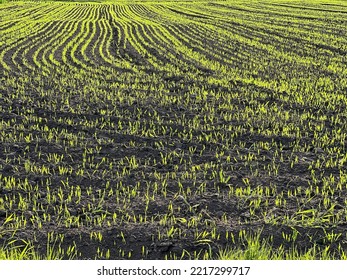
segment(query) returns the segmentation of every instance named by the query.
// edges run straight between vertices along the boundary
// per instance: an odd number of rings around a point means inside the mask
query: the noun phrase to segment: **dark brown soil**
[[[272,32],[265,36],[262,28],[239,25],[231,21],[216,23],[215,29],[225,27],[231,33],[242,34],[243,27],[249,31],[244,38],[280,45],[283,41],[318,48],[322,65],[306,65],[277,61],[272,54],[243,43],[226,45],[227,38],[221,38],[219,32],[200,43],[198,30],[207,30],[211,26],[199,27],[208,18],[202,14],[192,14],[169,8],[172,13],[199,20],[199,24],[173,24],[167,30],[175,41],[186,36],[192,38],[182,43],[182,49],[167,46],[156,37],[153,26],[133,22],[127,26],[133,35],[125,34],[124,26],[105,17],[113,28],[105,34],[116,41],[120,35],[120,46],[115,43],[100,48],[101,24],[84,52],[91,59],[86,61],[80,44],[75,54],[78,64],[71,55],[72,47],[68,48],[66,65],[62,57],[65,45],[74,38],[69,38],[54,54],[62,67],[51,67],[49,75],[44,75],[30,57],[40,45],[32,46],[26,57],[31,69],[25,67],[23,55],[11,60],[16,46],[8,47],[4,61],[12,70],[0,69],[0,245],[22,245],[29,240],[40,254],[46,254],[49,235],[53,234],[57,239],[48,245],[63,249],[67,259],[70,246],[77,248],[76,259],[104,259],[108,250],[110,259],[146,259],[191,258],[218,257],[218,251],[228,247],[247,247],[238,237],[244,233],[260,233],[260,238],[273,246],[274,252],[279,247],[289,250],[294,247],[301,253],[315,246],[327,250],[338,259],[347,248],[345,186],[340,187],[346,164],[327,164],[347,152],[345,139],[327,141],[346,127],[345,103],[323,97],[317,102],[305,91],[310,85],[311,94],[334,94],[346,91],[336,74],[327,73],[321,66],[333,57],[343,56],[346,52],[333,47]],[[307,77],[307,88],[298,82],[297,90],[307,102],[297,103],[296,93],[259,85],[259,79],[264,82],[280,79],[281,73],[285,73],[287,83]],[[245,70],[245,76],[225,82],[224,74],[207,65],[206,61],[224,66],[233,71]],[[333,90],[316,86],[322,75],[337,81]],[[104,61],[98,47],[114,57],[114,64]],[[32,38],[22,38],[16,47],[25,49]],[[254,62],[264,61],[266,54],[273,63],[263,68]],[[201,62],[182,51],[187,49],[207,60]],[[296,47],[291,54],[312,58],[303,50]],[[119,66],[126,59],[132,68],[123,69]],[[72,35],[76,37],[82,27],[81,21]],[[55,155],[64,157],[59,163],[50,159]],[[45,36],[45,29],[32,36]],[[260,108],[266,108],[268,115],[259,113]],[[51,171],[45,174],[40,171],[43,166]],[[297,234],[295,241],[286,237]],[[82,194],[78,199],[76,193],[78,188]],[[69,218],[79,222],[69,224]],[[19,73],[20,66],[27,71]],[[168,155],[166,162],[162,155]],[[136,164],[129,162],[135,158]],[[17,182],[11,186],[10,180]]]

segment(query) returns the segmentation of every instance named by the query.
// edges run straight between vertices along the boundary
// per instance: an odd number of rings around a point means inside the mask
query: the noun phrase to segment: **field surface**
[[[284,258],[293,258],[309,254],[316,258],[346,258],[347,240],[346,230],[347,222],[347,108],[347,1],[230,1],[196,2],[9,2],[0,4],[0,245],[6,254],[21,249],[50,258],[99,259],[200,259],[218,258],[230,248],[245,250],[251,246],[269,246]],[[250,253],[246,258],[257,258]]]

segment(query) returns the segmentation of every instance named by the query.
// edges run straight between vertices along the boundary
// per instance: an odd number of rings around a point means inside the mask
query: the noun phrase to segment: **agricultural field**
[[[3,1],[0,5],[0,249],[0,258],[89,259],[216,259],[231,258],[264,259],[347,259],[347,1],[308,0],[304,1],[266,0],[262,1],[240,0],[211,1],[48,2],[40,1],[23,2]]]

